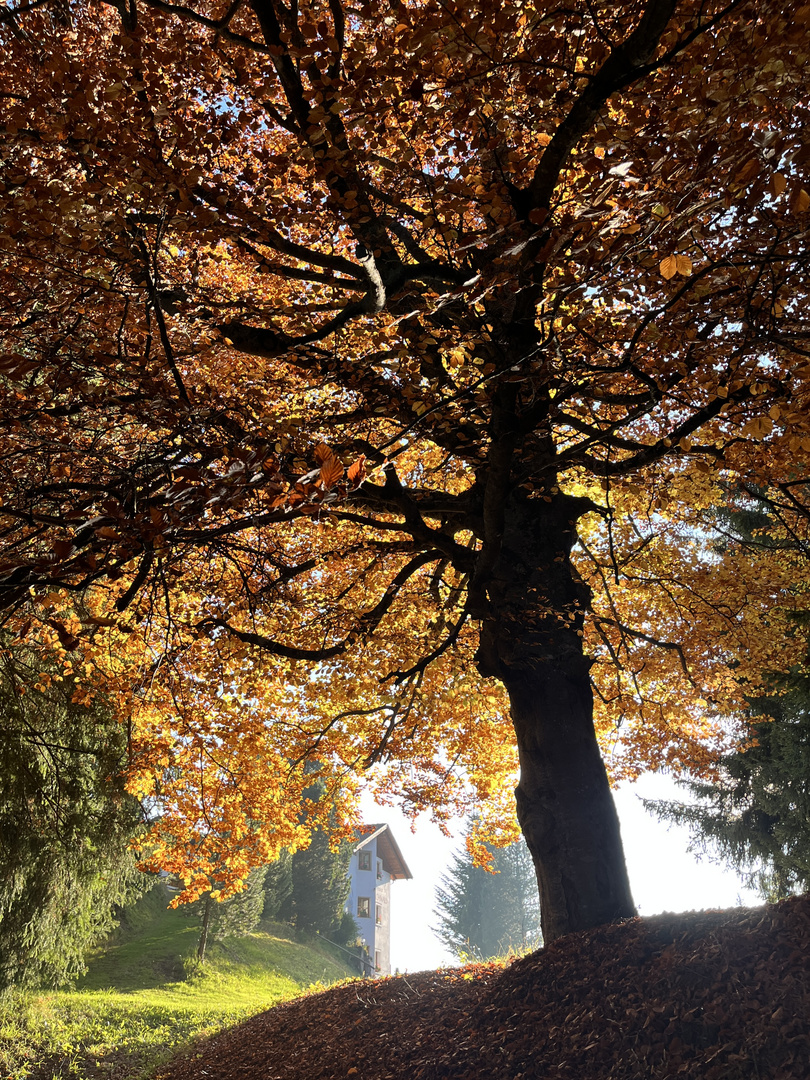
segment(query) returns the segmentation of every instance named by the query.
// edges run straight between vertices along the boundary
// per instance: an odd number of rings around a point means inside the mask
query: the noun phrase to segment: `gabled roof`
[[[413,877],[391,832],[390,828],[387,824],[363,825],[357,829],[358,842],[352,851],[357,852],[376,838],[378,856],[382,859],[383,867],[393,880],[409,879]]]

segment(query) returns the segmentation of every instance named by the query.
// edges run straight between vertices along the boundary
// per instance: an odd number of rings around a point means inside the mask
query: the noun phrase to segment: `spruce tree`
[[[0,660],[0,988],[10,985],[63,984],[84,970],[85,952],[115,926],[118,907],[137,895],[142,883],[129,844],[141,822],[140,806],[124,789],[123,773],[127,754],[126,731],[100,697],[89,706],[73,702],[73,683],[61,678],[58,667],[49,672],[41,657],[18,647],[5,649]]]
[[[810,679],[794,672],[781,680],[782,692],[753,701],[748,724],[750,740],[745,749],[726,754],[719,761],[719,779],[714,783],[689,781],[682,785],[695,802],[661,802],[645,800],[645,805],[663,819],[690,827],[694,846],[715,852],[742,875],[747,885],[757,888],[766,899],[774,900],[810,888]]]
[[[348,868],[351,855],[351,844],[343,843],[334,851],[330,845],[329,836],[321,829],[313,833],[309,847],[294,853],[292,857],[292,907],[294,923],[297,931],[306,937],[318,933],[333,939],[340,933],[343,917],[343,909],[349,889]]]
[[[351,918],[344,918],[344,905],[349,889],[348,870],[352,846],[345,842],[332,849],[328,825],[335,823],[335,810],[330,808],[326,830],[319,828],[313,830],[309,847],[292,853],[284,849],[277,860],[266,868],[263,918],[292,924],[301,935],[308,936],[319,933],[343,944],[356,936],[356,927]],[[317,781],[304,790],[304,796],[312,803],[319,803],[327,791],[322,781]],[[307,768],[314,773],[319,766],[313,761]]]
[[[692,799],[688,802],[645,800],[645,806],[660,818],[690,827],[694,847],[716,853],[767,899],[774,900],[810,888],[810,679],[807,653],[803,666],[786,673],[768,673],[766,694],[752,695],[744,722],[748,735],[740,748],[718,758],[716,781],[684,781],[680,784]],[[729,493],[728,505],[715,511],[715,526],[721,538],[713,549],[720,559],[740,548],[779,550],[784,558],[794,561],[799,579],[807,558],[806,523],[810,517],[797,496],[802,493],[792,487],[789,502],[776,502],[761,489],[749,484]],[[807,635],[810,613],[795,609],[790,616],[797,635]]]
[[[439,920],[433,931],[456,956],[485,959],[504,954],[511,950],[537,947],[540,940],[540,923],[535,874],[530,855],[524,844],[517,843],[504,848],[488,848],[493,860],[491,871],[475,865],[466,847],[455,855],[451,866],[436,893],[435,914]]]
[[[263,919],[279,922],[292,922],[292,898],[293,890],[292,867],[292,855],[287,849],[283,849],[276,861],[268,865],[264,885],[264,905],[262,915]]]

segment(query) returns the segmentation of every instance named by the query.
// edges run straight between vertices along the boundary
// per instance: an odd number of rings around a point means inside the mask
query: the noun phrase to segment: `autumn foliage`
[[[712,546],[713,511],[745,482],[778,491],[799,530],[807,523],[802,494],[809,459],[807,43],[810,9],[761,2],[473,3],[210,2],[36,0],[3,10],[0,97],[2,164],[0,459],[4,644],[57,657],[80,702],[104,687],[130,731],[130,788],[161,812],[143,856],[184,876],[189,898],[213,884],[227,891],[252,867],[307,839],[304,762],[317,760],[350,819],[352,776],[368,775],[381,795],[442,816],[480,805],[484,834],[515,837],[511,790],[520,746],[519,816],[539,871],[544,912],[570,912],[545,926],[546,937],[632,911],[594,726],[610,773],[620,779],[650,768],[707,771],[718,745],[735,739],[727,719],[766,667],[787,669],[803,652],[787,616],[802,603],[798,557]],[[604,860],[606,906],[563,899],[563,880],[597,880],[593,860]]]

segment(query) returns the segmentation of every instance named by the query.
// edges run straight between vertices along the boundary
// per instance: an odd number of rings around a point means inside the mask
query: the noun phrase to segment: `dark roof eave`
[[[409,879],[413,878],[390,828],[387,824],[369,826],[370,832],[353,848],[353,852],[359,851],[374,839],[378,838],[378,849],[383,859],[383,865],[393,880]]]

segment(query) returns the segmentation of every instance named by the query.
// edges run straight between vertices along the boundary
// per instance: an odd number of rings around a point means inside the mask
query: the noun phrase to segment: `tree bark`
[[[560,495],[530,499],[519,492],[510,497],[505,512],[501,549],[487,586],[488,606],[482,625],[478,663],[483,674],[501,678],[509,694],[520,759],[520,780],[516,793],[518,819],[534,861],[539,887],[543,937],[547,943],[565,934],[635,915],[615,808],[594,729],[589,659],[584,655],[581,632],[590,596],[569,560],[577,519],[585,507],[583,501]]]
[[[197,949],[197,957],[200,962],[203,962],[205,958],[213,908],[215,902],[209,894],[206,894],[203,909],[203,915]]]

